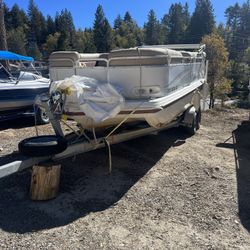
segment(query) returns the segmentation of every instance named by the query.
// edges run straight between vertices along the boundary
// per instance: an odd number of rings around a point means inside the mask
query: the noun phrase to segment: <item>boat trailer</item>
[[[38,157],[20,157],[20,160],[17,160],[4,165],[0,166],[0,179],[7,176],[24,170],[33,166],[47,161],[58,162],[66,158],[73,157],[83,153],[91,151],[111,145],[126,141],[147,135],[154,134],[159,132],[170,128],[179,126],[179,121],[175,121],[163,127],[156,129],[157,128],[143,126],[140,128],[125,131],[115,134],[111,135],[108,137],[101,137],[97,138],[89,139],[83,136],[84,137],[78,139],[73,132],[65,136],[68,141],[68,146],[66,150],[61,153],[54,155],[50,155]],[[111,173],[111,164],[109,170]]]

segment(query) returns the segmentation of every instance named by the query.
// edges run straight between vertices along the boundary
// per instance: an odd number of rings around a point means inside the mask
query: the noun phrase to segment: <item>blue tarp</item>
[[[6,51],[1,51],[0,49],[0,60],[9,60],[24,61],[33,61],[35,60],[31,57],[23,56],[12,52]]]

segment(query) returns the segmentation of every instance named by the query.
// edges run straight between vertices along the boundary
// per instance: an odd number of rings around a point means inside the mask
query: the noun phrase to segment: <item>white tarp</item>
[[[124,104],[124,98],[118,93],[114,87],[107,83],[102,83],[97,81],[96,79],[74,75],[70,78],[66,78],[62,81],[58,81],[53,83],[50,89],[50,94],[56,91],[60,91],[66,93],[66,97],[64,109],[69,112],[76,111],[76,110],[84,112],[86,116],[92,118],[96,123],[101,122],[109,118],[113,118],[119,113],[122,108]]]

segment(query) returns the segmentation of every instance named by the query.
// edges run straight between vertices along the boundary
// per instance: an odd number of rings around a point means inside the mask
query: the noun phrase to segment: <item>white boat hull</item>
[[[99,123],[95,123],[93,119],[86,116],[83,112],[75,109],[71,111],[69,110],[65,111],[65,115],[70,119],[73,119],[85,129],[89,130],[96,129],[103,129],[109,127],[114,126],[122,122],[126,123],[143,122],[147,122],[151,127],[159,128],[171,122],[181,115],[186,110],[191,106],[193,106],[198,110],[200,106],[200,101],[201,97],[199,89],[202,88],[203,82],[199,80],[192,88],[188,87],[186,91],[180,90],[180,91],[164,97],[155,99],[150,102],[146,101],[141,102],[135,101],[127,101],[124,108],[115,118],[110,118],[104,121]]]
[[[191,106],[194,106],[197,111],[200,107],[200,101],[201,97],[199,91],[204,83],[206,78],[205,55],[203,51],[203,46],[199,46],[199,52],[194,52],[179,50],[173,50],[165,46],[153,46],[151,47],[142,47],[118,50],[112,51],[108,54],[88,55],[90,54],[80,54],[76,52],[55,52],[50,57],[50,77],[54,82],[66,79],[64,84],[71,82],[70,78],[75,75],[94,79],[100,83],[108,83],[114,87],[119,94],[123,97],[125,101],[124,105],[117,104],[120,111],[116,116],[110,115],[107,119],[96,122],[94,121],[95,113],[88,110],[84,107],[86,99],[80,99],[76,92],[72,98],[67,98],[63,106],[65,114],[70,118],[78,122],[84,129],[91,130],[96,128],[101,129],[110,126],[114,126],[120,123],[139,122],[143,121],[148,123],[152,127],[159,128],[169,123],[175,119]],[[89,61],[93,61],[97,63],[88,67]],[[83,112],[88,113],[88,118]],[[182,49],[181,45],[178,49]]]
[[[46,79],[45,80],[27,81],[20,82],[16,84],[13,82],[5,83],[1,83],[0,88],[0,112],[5,112],[24,109],[33,105],[36,96],[43,93],[48,92],[49,88],[49,81],[50,80]]]

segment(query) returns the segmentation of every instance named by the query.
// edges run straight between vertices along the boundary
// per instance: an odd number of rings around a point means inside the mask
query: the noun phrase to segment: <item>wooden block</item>
[[[34,200],[47,200],[52,199],[56,197],[58,193],[60,180],[60,175],[61,165],[53,165],[53,163],[48,163],[50,164],[44,164],[43,166],[39,165],[37,165],[33,166],[31,181],[30,194],[31,199]]]

